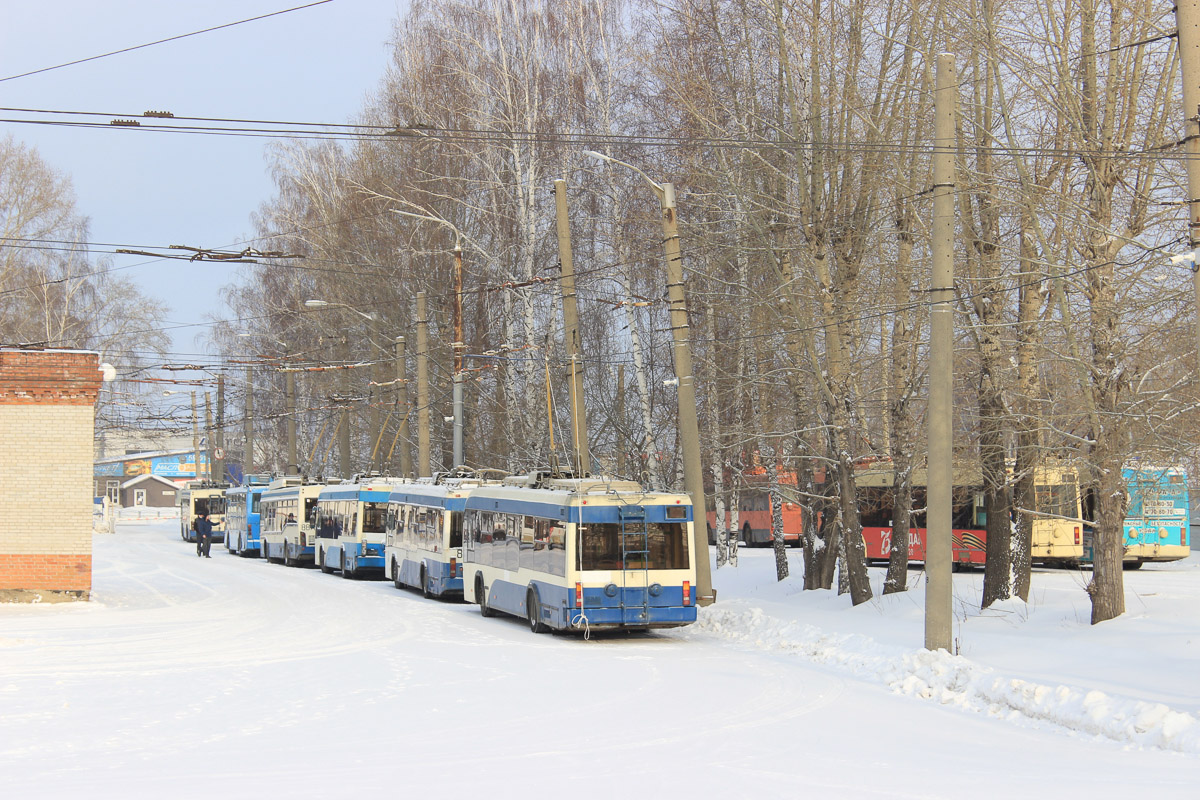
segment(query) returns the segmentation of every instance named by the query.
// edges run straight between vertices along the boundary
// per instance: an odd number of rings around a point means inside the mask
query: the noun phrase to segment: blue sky
[[[137,115],[147,110],[166,110],[180,116],[344,122],[361,109],[364,99],[376,89],[388,62],[392,23],[407,7],[407,0],[334,0],[325,4],[184,39],[0,83],[0,106]],[[142,247],[176,244],[221,248],[237,244],[251,234],[250,214],[274,194],[265,156],[268,139],[68,128],[0,122],[0,135],[11,133],[72,179],[81,212],[90,218],[92,242]],[[202,2],[165,2],[161,0],[40,0],[36,3],[6,3],[0,33],[0,78],[303,5],[307,0],[206,0]],[[146,292],[167,302],[172,324],[200,322],[209,314],[224,316],[218,289],[235,278],[236,267],[119,255],[112,260]],[[177,354],[200,353],[199,327],[171,331]]]

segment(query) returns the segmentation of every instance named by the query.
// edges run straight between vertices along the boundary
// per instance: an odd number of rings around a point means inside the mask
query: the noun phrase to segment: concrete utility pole
[[[1200,181],[1200,0],[1177,0],[1175,5],[1182,76],[1182,92],[1185,117],[1185,143],[1188,198],[1188,236],[1193,274],[1196,309],[1196,343],[1198,364],[1200,364]]]
[[[213,457],[214,445],[211,408],[210,393],[205,390],[204,397],[205,416],[206,464],[207,479],[213,482],[213,467],[214,461]]]
[[[689,339],[690,335],[684,291],[684,279],[677,221],[675,191],[672,183],[657,184],[637,167],[594,151],[584,151],[586,155],[633,169],[650,184],[660,201],[662,212],[663,246],[667,264],[667,277],[677,390],[680,441],[682,446],[685,489],[691,497],[694,517],[693,547],[696,558],[697,600],[698,605],[708,605],[715,601],[712,585],[707,534],[706,500],[704,492],[697,409]]]
[[[383,426],[384,417],[382,411],[382,372],[384,359],[387,355],[386,349],[380,343],[380,319],[376,314],[368,317],[368,334],[370,339],[368,351],[374,354],[368,379],[374,386],[368,385],[368,403],[369,409],[370,439],[372,450],[367,468],[382,471],[382,463],[384,456],[382,452]]]
[[[575,455],[576,468],[581,476],[591,472],[584,395],[583,367],[580,361],[581,347],[567,201],[567,183],[563,180],[555,180],[556,214],[557,233],[561,267],[561,289],[563,301],[564,325],[564,336],[567,354],[570,360],[570,386],[572,433],[572,444]]]
[[[952,511],[953,453],[952,438],[954,253],[955,129],[955,105],[956,73],[953,54],[939,54],[937,58],[935,103],[934,206],[932,229],[931,303],[928,432],[926,571],[925,648],[951,650],[952,622]]]
[[[615,404],[616,408],[615,417],[619,425],[623,423],[625,416],[625,364],[617,364],[617,382]],[[617,475],[626,476],[626,451],[618,440],[617,447]]]
[[[428,365],[428,336],[426,310],[426,292],[417,292],[417,333],[418,427],[418,454],[417,477],[429,477],[431,473],[429,394]]]
[[[297,447],[297,428],[296,411],[295,374],[289,369],[284,373],[285,385],[285,402],[287,446],[287,456],[288,462],[285,469],[286,475],[296,475],[300,474],[298,462]]]
[[[457,240],[454,249],[455,266],[454,273],[454,283],[455,295],[453,313],[454,340],[452,344],[453,356],[453,459],[452,468],[464,464],[463,358],[465,344],[464,340],[462,307],[463,301],[463,265],[461,244]]]
[[[397,404],[399,417],[398,434],[398,439],[400,450],[400,475],[407,477],[412,473],[411,453],[409,442],[410,433],[409,424],[408,391],[406,373],[406,338],[401,336],[396,338],[395,345]]]
[[[201,471],[201,455],[199,447],[199,425],[197,407],[196,392],[192,390],[191,395],[192,425],[193,429],[193,447],[194,475],[196,480],[203,480],[203,475]]]
[[[341,382],[342,407],[340,412],[339,435],[338,443],[339,449],[339,467],[340,477],[344,479],[350,478],[353,473],[351,461],[351,443],[349,409],[349,399],[351,391],[351,379],[349,367],[350,358],[348,337],[343,332],[339,341],[339,356],[342,363]]]
[[[463,403],[463,359],[465,351],[462,310],[463,296],[463,263],[462,246],[463,236],[456,226],[439,216],[429,213],[419,213],[398,209],[391,209],[394,213],[415,219],[437,223],[449,229],[455,236],[454,254],[455,260],[454,276],[453,339],[451,343],[453,358],[452,383],[453,421],[452,468],[464,463],[463,435],[465,422]],[[426,459],[418,468],[424,470],[430,469]],[[425,316],[419,312],[418,316],[424,322]],[[421,408],[428,409],[427,404],[422,404]]]
[[[224,410],[225,406],[224,375],[220,374],[217,379],[216,422],[215,436],[216,440],[216,448],[214,452],[217,456],[214,460],[214,470],[218,481],[225,482],[225,470],[224,435],[225,415]]]
[[[244,426],[244,472],[249,473],[254,472],[254,437],[253,414],[253,374],[251,366],[246,366],[245,371],[246,386],[245,391]]]

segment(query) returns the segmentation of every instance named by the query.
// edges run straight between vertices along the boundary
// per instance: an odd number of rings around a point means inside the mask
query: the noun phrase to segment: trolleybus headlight
[[[655,583],[650,586],[648,590],[650,595],[654,597],[660,596],[662,591],[662,587],[660,583]]]
[[[611,598],[616,596],[618,592],[618,587],[613,583],[609,583],[604,587],[604,591],[605,595]]]

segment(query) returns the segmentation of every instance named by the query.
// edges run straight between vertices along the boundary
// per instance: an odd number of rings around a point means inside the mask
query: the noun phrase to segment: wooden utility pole
[[[417,292],[417,327],[418,433],[418,454],[417,477],[427,477],[431,476],[430,429],[428,358],[428,336],[426,310],[426,292]]]
[[[245,373],[244,434],[244,449],[243,468],[245,473],[250,473],[254,471],[254,437],[253,414],[253,374],[251,366],[246,366]]]
[[[935,132],[932,243],[930,348],[928,430],[926,578],[925,647],[930,650],[951,650],[952,622],[952,439],[954,251],[955,131],[955,106],[956,72],[953,54],[939,54],[937,58],[935,108]]]
[[[397,392],[397,406],[399,418],[398,435],[400,451],[400,475],[406,477],[412,473],[411,452],[409,445],[409,411],[408,404],[409,400],[406,373],[406,341],[404,336],[396,337],[395,346],[395,372]]]
[[[591,472],[584,395],[583,368],[580,362],[581,348],[576,294],[566,192],[567,186],[565,180],[555,180],[556,214],[557,233],[561,268],[561,289],[563,302],[565,346],[570,362],[570,388],[573,450],[575,454],[575,465],[579,475],[587,475]]]
[[[1176,0],[1175,6],[1182,77],[1182,95],[1185,118],[1185,133],[1184,142],[1188,197],[1188,236],[1193,274],[1196,309],[1196,348],[1198,364],[1200,364],[1200,170],[1200,0]]]

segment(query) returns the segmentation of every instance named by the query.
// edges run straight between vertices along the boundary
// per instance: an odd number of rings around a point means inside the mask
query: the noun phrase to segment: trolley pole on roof
[[[428,368],[428,339],[426,309],[426,292],[417,292],[417,367],[418,393],[417,403],[418,419],[418,454],[417,477],[429,477],[431,473],[429,391]]]
[[[1182,77],[1182,97],[1185,116],[1185,135],[1183,141],[1186,155],[1185,162],[1187,178],[1188,238],[1191,259],[1179,257],[1173,260],[1190,261],[1193,274],[1196,311],[1197,358],[1200,359],[1200,174],[1200,0],[1176,0],[1175,6]]]
[[[563,180],[555,180],[556,214],[557,234],[561,267],[561,290],[563,301],[564,325],[564,336],[567,354],[570,360],[570,385],[572,429],[572,440],[576,466],[581,476],[589,474],[591,470],[584,397],[583,368],[579,361],[581,350],[578,315],[567,203],[567,183]]]
[[[932,243],[929,396],[928,406],[927,527],[925,626],[925,647],[930,650],[951,649],[952,617],[952,455],[953,328],[955,139],[955,102],[956,72],[953,54],[937,55],[935,107],[934,198]]]

